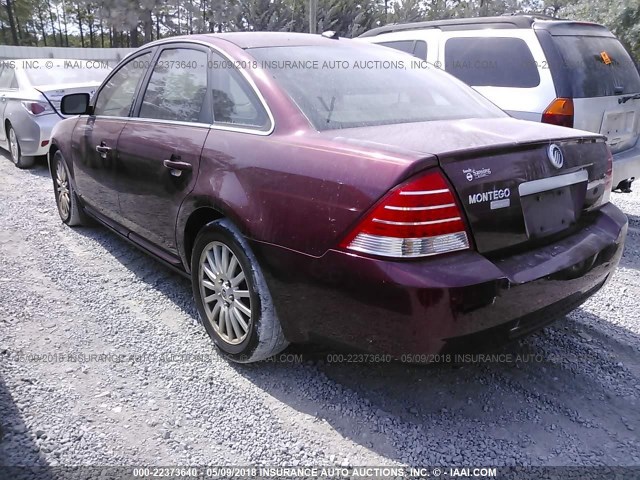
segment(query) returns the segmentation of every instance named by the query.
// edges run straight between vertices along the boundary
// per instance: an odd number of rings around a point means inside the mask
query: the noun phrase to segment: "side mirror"
[[[90,95],[87,93],[76,93],[63,96],[61,102],[61,113],[64,115],[82,115],[91,113],[89,105],[90,99]]]

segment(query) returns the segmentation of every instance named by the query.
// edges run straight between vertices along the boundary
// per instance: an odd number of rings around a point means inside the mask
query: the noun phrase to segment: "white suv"
[[[444,69],[471,86],[514,117],[597,132],[607,136],[608,143],[614,155],[613,187],[630,192],[631,182],[640,175],[640,78],[636,66],[627,52],[613,34],[603,26],[591,23],[542,19],[530,16],[503,16],[447,20],[385,26],[371,30],[360,36],[361,40],[402,50]]]

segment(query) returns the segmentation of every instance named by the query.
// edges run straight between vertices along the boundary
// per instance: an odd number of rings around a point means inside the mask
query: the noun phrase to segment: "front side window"
[[[517,38],[458,37],[447,40],[445,47],[445,70],[469,85],[476,87],[485,86],[526,88],[537,87],[540,83],[540,78],[537,66],[529,48],[524,40]]]
[[[208,121],[208,110],[203,108],[207,90],[207,69],[208,61],[206,52],[198,50],[183,48],[166,49],[161,53],[155,65],[141,104],[139,116],[145,118],[190,122],[203,122]]]
[[[98,94],[93,114],[103,116],[124,117],[128,116],[134,100],[136,89],[141,79],[145,74],[151,59],[151,51],[130,60],[117,71],[108,81]]]
[[[217,59],[213,63],[214,67],[212,95],[214,123],[219,124],[238,127],[247,127],[262,130],[269,130],[270,122],[267,114],[254,91],[238,70],[220,57],[216,55]]]

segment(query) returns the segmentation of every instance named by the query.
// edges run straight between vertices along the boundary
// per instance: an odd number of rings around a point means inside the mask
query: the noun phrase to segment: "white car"
[[[442,68],[471,86],[513,117],[574,128],[604,134],[614,155],[613,170],[613,187],[630,192],[631,182],[640,175],[640,77],[633,61],[622,45],[606,27],[593,23],[553,20],[531,16],[502,16],[497,17],[472,18],[389,25],[371,30],[361,35],[359,39],[404,51]]]
[[[93,93],[111,70],[104,62],[92,62],[63,59],[21,59],[0,61],[0,117],[2,124],[0,131],[0,146],[9,151],[13,162],[20,168],[32,167],[35,157],[48,154],[51,132],[54,125],[63,118],[59,109],[62,96],[72,93]]]

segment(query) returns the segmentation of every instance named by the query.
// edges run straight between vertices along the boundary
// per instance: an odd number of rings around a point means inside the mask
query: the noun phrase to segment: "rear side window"
[[[149,118],[189,122],[202,122],[201,113],[207,91],[207,54],[202,51],[190,49],[175,48],[162,51],[155,65],[142,101],[139,116],[143,118]],[[205,109],[205,115],[209,111]]]
[[[416,41],[413,54],[418,58],[425,60],[427,59],[427,43],[424,41]]]
[[[552,74],[561,69],[565,70],[563,77],[570,84],[570,96],[577,98],[599,97],[635,93],[640,92],[640,78],[637,68],[627,52],[617,39],[610,37],[586,36],[554,36],[553,42],[560,52],[560,61],[551,63]]]
[[[401,41],[395,41],[383,42],[377,43],[380,45],[402,51],[413,55],[421,59],[426,60],[427,52],[427,45],[425,41],[419,40],[416,41],[412,40],[403,40]]]
[[[268,130],[271,126],[269,118],[252,87],[247,83],[237,69],[226,60],[216,55],[218,59],[212,62],[214,67],[212,95],[213,105],[214,123],[238,127],[247,127],[262,130]]]
[[[520,38],[497,38],[465,37],[463,38],[450,38],[445,45],[445,70],[471,86],[491,86],[500,87],[531,88],[539,85],[540,79],[537,66],[527,44]]]

